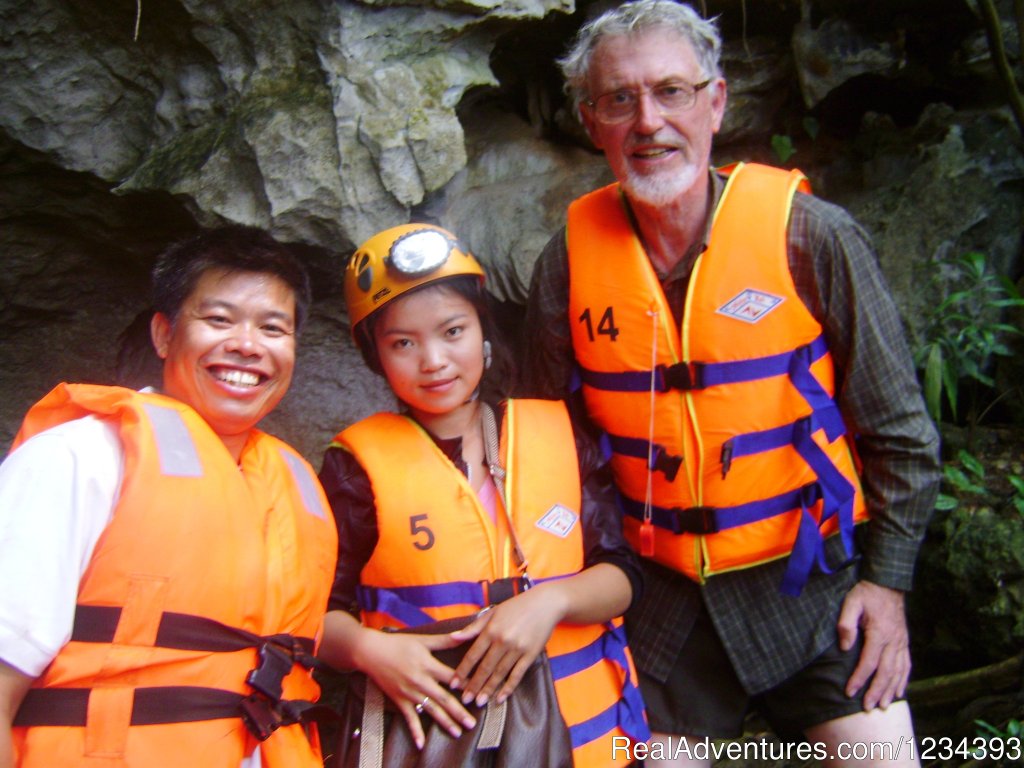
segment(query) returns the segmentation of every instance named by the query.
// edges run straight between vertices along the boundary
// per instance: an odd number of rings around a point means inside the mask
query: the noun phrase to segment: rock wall
[[[333,431],[391,402],[352,349],[340,299],[340,273],[353,246],[379,229],[409,220],[432,220],[457,232],[488,266],[494,295],[513,305],[523,300],[535,256],[562,222],[566,202],[610,178],[602,158],[589,147],[568,113],[553,60],[585,16],[604,5],[575,5],[569,0],[356,2],[352,0],[298,0],[286,4],[206,0],[41,0],[0,4],[0,259],[0,343],[0,439],[9,442],[26,407],[61,379],[142,384],[159,375],[145,342],[146,273],[154,255],[170,241],[202,225],[233,221],[260,226],[299,249],[315,276],[317,306],[303,339],[296,384],[267,427],[295,443],[315,463]],[[721,19],[731,103],[716,148],[716,162],[750,159],[798,166],[808,172],[818,193],[849,207],[874,237],[912,335],[942,284],[931,285],[938,257],[971,249],[984,250],[1005,275],[1021,275],[1022,142],[994,73],[980,22],[962,0],[776,0],[709,0],[697,6]],[[1005,31],[1010,58],[1019,71],[1019,46],[1007,3]]]

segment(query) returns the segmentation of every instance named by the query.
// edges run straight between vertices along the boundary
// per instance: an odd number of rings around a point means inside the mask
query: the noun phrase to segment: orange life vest
[[[610,436],[616,482],[624,498],[626,535],[640,552],[699,581],[719,573],[790,556],[782,590],[797,595],[814,565],[827,572],[822,538],[839,531],[852,557],[852,526],[867,515],[843,421],[836,403],[833,365],[819,324],[799,297],[788,267],[786,233],[793,194],[807,186],[803,174],[756,165],[739,165],[732,171],[714,216],[708,247],[693,267],[680,329],[633,227],[617,184],[578,198],[569,208],[568,237],[572,339],[588,413]]]
[[[124,451],[124,479],[111,521],[100,537],[81,581],[72,637],[34,684],[16,717],[13,732],[19,767],[176,765],[215,768],[238,766],[257,744],[242,718],[242,706],[264,725],[281,726],[260,745],[262,765],[269,767],[322,768],[315,730],[309,739],[301,724],[288,724],[273,703],[276,685],[283,700],[314,700],[319,691],[308,670],[296,663],[310,659],[321,626],[336,560],[336,531],[324,494],[309,465],[284,442],[254,430],[237,464],[200,415],[175,399],[114,387],[61,384],[29,411],[14,445],[56,424],[93,414],[116,423]],[[254,685],[269,689],[269,695],[256,694]]]
[[[352,452],[369,476],[375,497],[379,542],[362,572],[359,594],[364,623],[372,627],[421,625],[437,619],[470,614],[521,589],[503,514],[494,522],[465,478],[421,427],[407,417],[381,412],[339,433],[334,443]],[[572,575],[584,568],[579,471],[573,434],[564,405],[557,401],[516,400],[508,402],[502,426],[501,454],[506,472],[506,497],[519,541],[527,557],[530,578],[535,582]],[[603,625],[557,625],[546,646],[560,709],[570,731],[576,766],[613,765],[613,737],[644,741],[649,735],[621,619]]]

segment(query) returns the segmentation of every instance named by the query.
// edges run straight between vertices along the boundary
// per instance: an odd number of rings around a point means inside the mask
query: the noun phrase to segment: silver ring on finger
[[[422,701],[416,704],[414,708],[418,714],[422,714],[424,710],[430,701],[431,700],[429,696],[425,696]]]

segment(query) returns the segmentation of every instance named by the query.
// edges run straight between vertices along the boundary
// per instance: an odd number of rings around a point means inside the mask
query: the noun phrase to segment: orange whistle
[[[645,557],[653,557],[655,550],[654,534],[655,534],[653,523],[648,521],[642,523],[640,527],[640,554]]]

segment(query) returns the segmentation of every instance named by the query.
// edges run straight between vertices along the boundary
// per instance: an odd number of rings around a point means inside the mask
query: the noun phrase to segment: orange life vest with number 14
[[[845,427],[836,402],[833,364],[819,324],[798,295],[788,265],[786,232],[793,195],[807,184],[802,174],[756,165],[739,165],[732,171],[714,215],[708,247],[693,266],[680,328],[631,222],[618,184],[598,190],[571,203],[567,224],[572,340],[588,414],[609,434],[616,482],[624,500],[626,534],[638,551],[700,582],[713,575],[789,556],[781,591],[797,595],[814,567],[830,572],[824,557],[824,538],[839,531],[852,557],[854,522],[866,519],[866,509]]]

